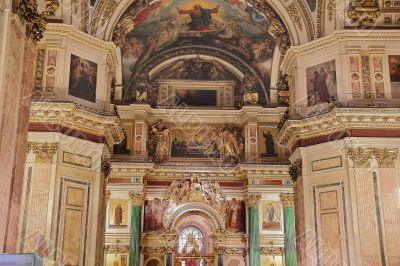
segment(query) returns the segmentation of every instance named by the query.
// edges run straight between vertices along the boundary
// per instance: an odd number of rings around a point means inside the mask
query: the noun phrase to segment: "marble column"
[[[296,243],[295,223],[294,210],[294,194],[290,193],[280,194],[280,198],[283,206],[284,223],[285,245],[285,265],[292,266],[297,266]]]
[[[261,266],[260,257],[260,240],[259,217],[259,203],[261,195],[257,193],[253,193],[251,194],[247,194],[245,197],[249,213],[249,227],[250,243],[249,247],[250,251],[250,266]]]
[[[131,232],[129,252],[129,266],[140,266],[140,243],[141,223],[141,219],[142,207],[144,203],[145,198],[143,194],[135,193],[130,192],[129,196],[131,200]]]

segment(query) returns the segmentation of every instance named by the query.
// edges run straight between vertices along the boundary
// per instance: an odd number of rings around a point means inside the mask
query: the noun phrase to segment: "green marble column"
[[[249,261],[251,266],[261,266],[260,255],[260,240],[259,217],[259,207],[258,207],[261,196],[260,194],[246,194],[246,200],[247,204],[249,213],[249,236],[250,240],[249,247]]]
[[[130,193],[129,195],[131,199],[132,204],[131,209],[131,233],[129,253],[129,266],[140,266],[140,242],[141,224],[141,220],[142,206],[144,202],[144,195],[135,193]]]
[[[297,266],[296,243],[295,225],[294,208],[294,195],[290,193],[286,194],[281,194],[280,198],[283,206],[284,223],[285,245],[285,264],[288,266]]]

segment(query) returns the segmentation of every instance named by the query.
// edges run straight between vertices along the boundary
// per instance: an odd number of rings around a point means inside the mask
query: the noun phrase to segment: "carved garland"
[[[294,183],[302,174],[302,161],[301,159],[297,159],[297,160],[293,162],[289,168],[289,173]]]
[[[35,43],[43,38],[43,34],[47,23],[45,19],[46,16],[53,15],[59,6],[59,0],[54,0],[46,1],[46,5],[44,10],[40,14],[38,11],[38,5],[37,0],[21,0],[18,4],[17,9],[17,13],[21,20],[25,22],[26,28],[26,36],[31,39],[33,43]]]

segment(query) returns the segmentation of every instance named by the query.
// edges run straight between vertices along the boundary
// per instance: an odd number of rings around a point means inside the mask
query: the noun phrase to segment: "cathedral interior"
[[[372,266],[400,265],[400,0],[35,0],[0,0],[0,265],[71,266],[255,266],[337,265]]]

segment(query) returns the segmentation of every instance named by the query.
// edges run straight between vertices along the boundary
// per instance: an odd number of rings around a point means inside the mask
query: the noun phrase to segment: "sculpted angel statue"
[[[149,151],[151,148],[153,155],[153,160],[158,163],[163,162],[168,158],[169,152],[169,129],[165,126],[164,126],[159,122],[151,126],[150,131],[150,140],[149,147],[150,145]]]

